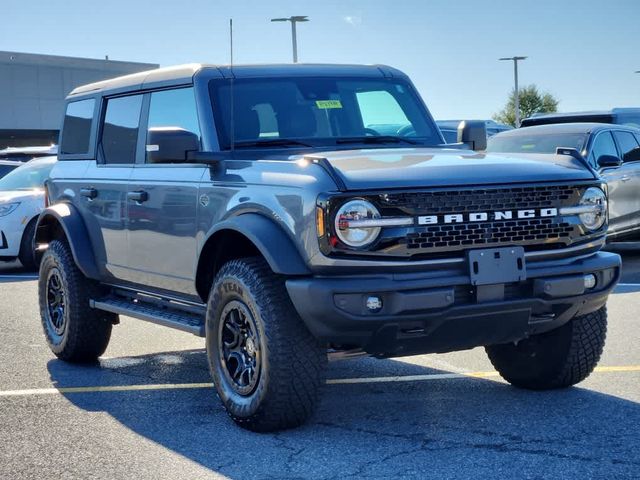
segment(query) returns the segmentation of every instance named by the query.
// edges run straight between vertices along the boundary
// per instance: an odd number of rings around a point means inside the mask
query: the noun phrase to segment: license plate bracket
[[[470,277],[472,285],[489,285],[507,283],[513,283],[526,280],[526,272],[525,253],[523,247],[501,247],[503,248],[482,249],[469,251],[467,255],[469,267]]]

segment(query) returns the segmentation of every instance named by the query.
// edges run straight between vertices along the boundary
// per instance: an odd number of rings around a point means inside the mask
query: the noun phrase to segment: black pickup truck
[[[191,65],[140,73],[78,88],[68,96],[59,155],[47,186],[49,207],[40,216],[35,240],[42,257],[39,285],[42,326],[53,353],[67,361],[93,361],[106,350],[113,325],[121,314],[205,336],[210,367],[218,395],[234,422],[253,431],[268,431],[301,425],[312,413],[324,384],[327,355],[344,356],[360,352],[383,358],[485,347],[494,366],[507,381],[519,387],[538,389],[566,387],[583,380],[597,364],[606,338],[606,299],[620,277],[620,256],[601,252],[607,228],[606,185],[580,158],[560,155],[541,160],[480,154],[461,145],[447,145],[411,81],[401,71],[385,66],[285,65],[227,67]],[[484,124],[469,123],[461,130],[461,139],[477,149],[485,148]]]

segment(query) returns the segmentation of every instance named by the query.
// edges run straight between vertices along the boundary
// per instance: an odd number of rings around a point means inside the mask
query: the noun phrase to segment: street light
[[[309,21],[308,16],[292,16],[287,18],[275,18],[271,19],[271,22],[291,22],[292,34],[293,59],[293,63],[298,63],[297,46],[297,41],[296,22],[305,22]]]
[[[516,128],[520,126],[520,115],[519,100],[518,77],[518,60],[524,60],[528,57],[524,56],[515,56],[513,57],[506,57],[498,59],[501,61],[514,61],[514,69],[515,91],[515,124]]]

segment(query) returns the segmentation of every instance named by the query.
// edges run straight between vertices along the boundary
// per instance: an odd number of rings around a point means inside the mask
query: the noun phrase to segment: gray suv
[[[47,185],[49,206],[40,216],[35,240],[42,259],[38,289],[42,323],[50,348],[61,359],[74,362],[95,361],[105,350],[120,314],[203,336],[216,391],[231,418],[245,429],[268,431],[301,425],[313,412],[324,384],[327,358],[364,353],[383,358],[484,347],[500,375],[516,386],[533,389],[565,388],[586,378],[598,362],[605,341],[607,298],[620,275],[620,257],[600,251],[607,229],[606,186],[592,169],[569,155],[540,160],[486,156],[470,150],[449,148],[409,79],[401,71],[383,66],[289,65],[223,67],[192,65],[141,73],[77,88],[68,96],[58,162]],[[467,122],[460,138],[476,148],[484,148],[485,126]]]

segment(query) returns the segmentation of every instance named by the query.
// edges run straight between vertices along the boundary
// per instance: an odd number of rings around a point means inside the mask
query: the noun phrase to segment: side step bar
[[[109,297],[99,300],[90,300],[90,306],[93,308],[128,316],[160,325],[176,329],[190,333],[200,337],[205,337],[205,323],[204,311],[201,315],[195,312],[185,311],[179,308],[169,308],[152,303],[138,300],[118,297]]]

